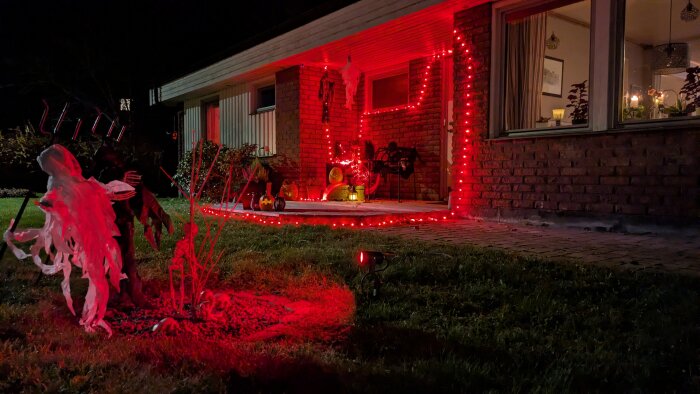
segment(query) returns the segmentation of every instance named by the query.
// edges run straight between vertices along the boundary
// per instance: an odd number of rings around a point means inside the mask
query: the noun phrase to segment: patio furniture
[[[413,182],[414,200],[417,199],[417,193],[416,178],[414,172],[415,161],[419,159],[417,148],[399,147],[396,142],[391,141],[386,148],[381,148],[376,151],[375,157],[372,161],[372,172],[376,174],[380,174],[387,180],[390,173],[396,175],[397,189],[397,201],[401,203],[401,179],[408,179],[413,175]],[[391,186],[391,182],[389,182],[389,199],[392,199]]]

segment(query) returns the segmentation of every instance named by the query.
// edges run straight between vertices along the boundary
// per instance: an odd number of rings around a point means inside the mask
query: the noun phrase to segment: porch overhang
[[[174,103],[211,93],[223,87],[264,77],[286,68],[297,65],[319,65],[341,68],[351,54],[353,63],[363,70],[378,69],[451,48],[454,12],[489,1],[485,0],[414,0],[409,2],[400,0],[363,0],[211,65],[151,90],[149,95],[151,105],[159,102]]]

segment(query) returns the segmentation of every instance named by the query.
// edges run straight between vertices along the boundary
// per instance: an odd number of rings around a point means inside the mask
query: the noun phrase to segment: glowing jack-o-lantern
[[[260,209],[264,211],[271,211],[273,210],[274,198],[268,195],[264,195],[260,198],[259,203]]]

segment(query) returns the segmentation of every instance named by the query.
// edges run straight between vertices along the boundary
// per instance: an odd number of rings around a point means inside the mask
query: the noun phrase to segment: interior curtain
[[[507,23],[507,66],[506,73],[505,122],[507,130],[534,128],[536,122],[540,115],[546,33],[546,13],[540,13],[522,19],[514,23]]]

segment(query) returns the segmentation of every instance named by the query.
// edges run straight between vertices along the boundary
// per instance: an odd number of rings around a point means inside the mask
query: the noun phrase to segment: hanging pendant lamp
[[[667,44],[654,46],[654,54],[653,69],[655,74],[660,75],[676,74],[684,71],[689,67],[688,48],[688,43],[677,43],[671,42],[672,37],[671,33],[672,21],[672,6],[673,0],[670,0],[669,19],[669,40]]]
[[[682,9],[681,14],[681,19],[686,22],[689,22],[694,20],[697,19],[700,14],[700,10],[692,4],[691,0],[689,0],[687,6]]]

